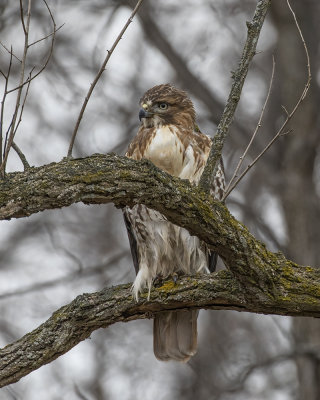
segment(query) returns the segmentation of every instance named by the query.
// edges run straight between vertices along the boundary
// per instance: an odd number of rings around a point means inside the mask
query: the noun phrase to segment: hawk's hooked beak
[[[141,108],[139,112],[139,120],[141,121],[142,118],[148,118],[152,117],[153,113],[151,113],[142,108]]]

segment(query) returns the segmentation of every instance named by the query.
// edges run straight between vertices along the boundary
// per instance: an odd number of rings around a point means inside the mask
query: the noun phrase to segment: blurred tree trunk
[[[282,140],[281,146],[277,149],[279,162],[275,164],[282,169],[281,175],[283,179],[277,183],[277,194],[282,204],[287,227],[288,239],[286,254],[289,258],[295,261],[320,266],[320,256],[319,252],[320,234],[319,224],[320,218],[320,206],[319,197],[316,192],[315,174],[317,149],[319,142],[320,123],[319,118],[320,90],[317,83],[318,53],[320,34],[320,29],[318,21],[320,9],[319,0],[310,0],[302,2],[295,0],[292,4],[306,41],[311,60],[312,72],[312,85],[307,98],[291,123],[292,133]],[[290,111],[306,79],[306,60],[302,44],[285,1],[273,1],[272,6],[272,15],[275,26],[278,32],[278,40],[276,53],[277,73],[281,86],[277,85],[278,97],[273,99],[275,110],[283,105]],[[298,358],[297,365],[300,388],[297,398],[301,399],[316,400],[320,399],[320,365],[316,357]],[[298,350],[306,347],[320,349],[320,320],[308,318],[294,318],[293,323],[293,336],[294,344]],[[269,116],[269,121],[277,119]]]

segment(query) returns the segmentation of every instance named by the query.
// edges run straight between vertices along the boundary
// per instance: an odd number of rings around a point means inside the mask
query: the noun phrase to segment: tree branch
[[[13,141],[12,144],[12,148],[15,150],[19,157],[23,165],[24,169],[30,168],[30,166],[26,158],[26,157],[17,144]]]
[[[174,310],[186,308],[226,309],[243,311],[269,313],[275,311],[279,314],[292,315],[310,315],[320,317],[320,298],[319,291],[312,296],[312,304],[307,305],[305,301],[299,302],[293,306],[287,300],[280,308],[277,299],[270,297],[259,300],[247,297],[244,289],[229,271],[221,271],[212,275],[203,275],[196,278],[188,276],[182,278],[175,284],[171,281],[167,281],[159,288],[152,289],[149,302],[147,298],[147,293],[142,294],[139,304],[133,301],[129,284],[104,289],[99,292],[81,295],[69,304],[62,307],[58,310],[43,324],[17,341],[0,350],[0,387],[16,382],[22,377],[57,358],[68,351],[80,342],[90,336],[92,332],[100,328],[105,328],[117,322],[126,322],[137,319],[148,318],[153,318],[156,313],[166,310]],[[296,282],[291,288],[292,293],[299,292],[300,283]],[[319,281],[320,275],[315,269],[314,271]]]
[[[292,13],[296,26],[304,48],[307,62],[306,69],[306,82],[304,87],[300,95],[291,112],[289,113],[286,107],[282,106],[286,114],[286,118],[277,132],[260,153],[255,158],[251,163],[249,163],[242,173],[237,177],[238,171],[246,154],[254,139],[261,122],[263,116],[264,110],[269,98],[274,71],[274,66],[273,68],[271,80],[267,97],[262,110],[256,130],[253,135],[246,150],[245,151],[236,169],[236,170],[227,187],[222,201],[224,201],[231,192],[238,184],[248,172],[257,162],[281,136],[285,135],[292,132],[292,130],[285,131],[288,124],[299,108],[301,104],[305,98],[309,90],[311,81],[311,75],[310,60],[308,50],[301,30],[293,10],[291,7],[289,0],[287,0],[287,3],[291,13]]]
[[[17,117],[20,105],[20,101],[22,93],[22,85],[18,91],[16,99],[15,109],[13,114],[11,123],[10,128],[10,133],[7,141],[7,137],[6,136],[3,158],[2,162],[0,166],[0,171],[4,177],[5,173],[6,164],[9,152],[13,142],[15,133],[16,133],[15,127]],[[24,22],[23,7],[21,0],[20,3],[20,15],[25,37],[24,43],[24,47],[21,65],[20,70],[20,86],[24,82],[25,70],[27,54],[28,49],[29,33],[30,24],[31,16],[31,5],[32,1],[28,0],[27,21],[26,25]],[[9,80],[9,74],[8,77]]]
[[[265,110],[269,100],[274,77],[275,65],[274,56],[272,61],[272,71],[269,86],[264,104],[263,105],[258,122],[250,140],[244,152],[240,158],[235,170],[225,190],[222,200],[224,202],[225,200],[237,185],[240,181],[240,179],[237,179],[239,170],[241,167],[245,158],[246,157],[251,146],[258,132],[261,127],[262,119],[264,115]]]
[[[137,161],[113,154],[103,155],[98,154],[86,158],[62,161],[36,168],[31,168],[24,172],[10,173],[5,181],[0,182],[0,219],[21,218],[46,209],[61,208],[77,202],[92,204],[114,203],[116,207],[132,206],[136,204],[144,204],[164,214],[169,220],[185,228],[203,240],[222,257],[234,274],[247,285],[248,280],[252,280],[251,284],[265,296],[274,289],[269,285],[278,278],[272,275],[280,268],[292,267],[294,272],[295,264],[285,259],[281,253],[271,253],[266,249],[264,244],[256,240],[242,224],[233,218],[224,205],[210,198],[199,188],[191,185],[188,181],[174,177],[157,168],[148,160]]]
[[[213,144],[205,167],[200,180],[199,184],[208,194],[210,189],[210,183],[212,178],[215,174],[216,167],[221,158],[222,150],[232,121],[239,101],[243,85],[246,78],[251,61],[256,52],[256,47],[260,33],[262,27],[268,10],[272,0],[259,0],[252,20],[251,22],[247,22],[248,32],[247,39],[243,51],[239,65],[233,77],[233,82],[229,96],[215,135],[213,139]]]
[[[147,302],[147,293],[142,294],[139,304],[132,300],[129,285],[123,285],[96,293],[79,296],[71,303],[56,311],[50,319],[34,331],[0,351],[0,386],[15,382],[23,376],[58,357],[89,336],[94,330],[121,321],[152,317],[157,312],[170,309],[193,308],[230,309],[262,313],[271,313],[287,315],[297,315],[320,316],[320,270],[309,267],[302,267],[288,260],[280,253],[273,253],[267,250],[264,244],[254,238],[243,225],[232,217],[224,205],[210,198],[199,188],[191,185],[187,180],[180,180],[162,171],[146,160],[140,162],[124,157],[110,154],[93,156],[81,159],[66,160],[36,168],[31,168],[24,172],[10,173],[4,181],[0,182],[0,219],[6,219],[23,217],[46,209],[59,208],[81,201],[87,204],[100,204],[112,202],[118,207],[141,203],[161,212],[171,221],[186,228],[203,240],[223,258],[229,271],[222,271],[213,275],[181,278],[176,286],[172,281],[165,282],[163,286],[152,290],[150,300]]]

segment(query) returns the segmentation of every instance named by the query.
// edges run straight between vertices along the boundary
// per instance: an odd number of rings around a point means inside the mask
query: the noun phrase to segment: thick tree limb
[[[142,203],[161,212],[171,221],[186,228],[193,234],[201,238],[218,253],[236,276],[246,284],[246,292],[250,291],[249,280],[254,288],[261,291],[261,296],[267,296],[274,291],[272,286],[277,279],[278,269],[290,267],[294,271],[297,266],[279,253],[268,252],[264,244],[256,240],[243,225],[232,217],[225,206],[209,197],[199,188],[191,185],[188,181],[173,177],[156,167],[149,160],[137,161],[116,155],[95,155],[82,159],[66,160],[36,168],[31,168],[24,172],[8,174],[7,179],[0,182],[0,219],[6,219],[24,217],[45,209],[60,208],[79,202],[90,204],[99,204],[112,202],[118,207]]]
[[[237,293],[238,285],[234,282],[236,286],[232,289],[230,285],[232,279],[229,273],[223,272],[217,280],[210,276],[205,279],[184,278],[175,287],[172,282],[165,284],[161,289],[153,290],[150,301],[146,301],[146,296],[138,303],[134,302],[128,285],[121,285],[114,288],[105,289],[98,293],[84,294],[78,297],[72,302],[56,311],[49,320],[16,342],[0,350],[0,387],[15,382],[25,375],[65,353],[81,341],[89,337],[94,330],[121,321],[127,321],[140,318],[151,318],[158,310],[181,308],[189,306],[195,300],[206,306],[216,303],[219,309],[219,297],[223,298],[229,297],[230,307],[238,309],[236,303],[240,304]],[[206,298],[208,294],[212,299],[208,302]],[[194,300],[190,301],[191,295]]]
[[[92,204],[113,202],[117,207],[142,203],[161,212],[171,221],[184,227],[208,243],[224,260],[229,270],[208,276],[185,277],[176,284],[167,281],[162,287],[152,290],[149,302],[144,295],[138,305],[133,301],[128,285],[123,285],[96,293],[79,296],[71,303],[54,313],[50,319],[34,331],[0,351],[0,386],[15,382],[23,376],[58,357],[89,336],[92,331],[119,321],[151,317],[157,312],[168,309],[193,308],[231,309],[273,314],[320,316],[320,270],[296,265],[281,254],[269,252],[264,244],[255,239],[242,224],[234,219],[223,204],[216,202],[197,187],[191,186],[189,182],[170,176],[146,160],[140,162],[110,154],[106,155],[96,155],[82,159],[66,160],[21,172],[8,174],[7,179],[0,181],[0,219],[6,219],[24,217],[46,209],[59,208],[78,202]]]
[[[171,310],[182,309],[187,307],[213,309],[226,309],[266,313],[273,312],[289,315],[307,315],[320,316],[320,307],[319,284],[317,291],[309,297],[310,302],[299,301],[295,304],[288,299],[280,307],[277,299],[269,297],[259,300],[254,300],[246,296],[246,291],[228,270],[211,275],[181,278],[175,285],[172,281],[165,282],[163,286],[152,290],[150,300],[146,301],[147,293],[143,294],[139,304],[133,301],[129,285],[120,285],[116,287],[104,289],[99,292],[78,296],[74,301],[58,310],[43,324],[14,343],[7,346],[0,351],[0,387],[16,382],[22,377],[57,358],[88,337],[95,330],[106,327],[117,322],[125,322],[136,319],[153,318],[156,313],[165,310]],[[290,290],[294,293],[301,291],[299,282],[292,282]],[[315,277],[319,280],[319,274],[314,270]]]

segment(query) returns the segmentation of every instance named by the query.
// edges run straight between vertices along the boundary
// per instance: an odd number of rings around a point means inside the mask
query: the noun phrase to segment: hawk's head
[[[169,84],[161,84],[153,87],[146,92],[140,100],[140,104],[141,108],[139,113],[139,117],[145,128],[158,127],[171,124],[176,125],[182,125],[191,129],[193,129],[195,122],[195,112],[193,104],[185,92],[176,88]]]

